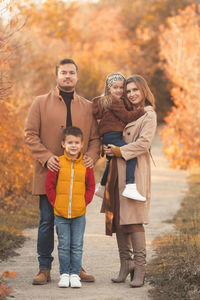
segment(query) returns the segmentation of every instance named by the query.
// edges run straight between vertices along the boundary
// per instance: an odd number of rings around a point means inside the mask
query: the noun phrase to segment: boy
[[[87,168],[83,165],[83,155],[81,151],[83,146],[83,132],[77,127],[67,127],[63,132],[62,146],[64,149],[64,155],[59,157],[60,170],[57,172],[48,171],[45,185],[48,199],[54,208],[56,231],[58,235],[58,253],[60,268],[60,280],[58,284],[59,287],[67,287],[80,288],[81,284],[79,275],[82,263],[83,241],[85,226],[85,219],[86,207],[92,200],[95,189],[95,183],[93,169]]]

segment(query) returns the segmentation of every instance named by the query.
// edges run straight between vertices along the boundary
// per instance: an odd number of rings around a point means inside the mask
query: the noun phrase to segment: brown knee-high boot
[[[125,233],[121,230],[117,230],[116,234],[118,246],[120,261],[120,270],[117,278],[112,278],[111,280],[115,283],[120,283],[125,281],[129,273],[133,272],[134,268],[134,264],[132,256],[133,256],[131,239],[129,234]]]
[[[145,232],[143,231],[139,232],[135,232],[131,233],[131,238],[133,247],[134,259],[134,275],[133,279],[130,284],[131,287],[140,287],[144,285],[145,272],[146,256],[146,251]]]

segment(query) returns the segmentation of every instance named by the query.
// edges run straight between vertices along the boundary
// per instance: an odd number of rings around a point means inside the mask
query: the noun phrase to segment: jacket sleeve
[[[121,147],[120,148],[120,149],[122,156],[125,160],[129,160],[140,155],[149,151],[153,138],[155,134],[157,122],[156,119],[156,112],[152,112],[147,114],[147,115],[144,119],[139,136],[136,141],[130,143]]]
[[[49,170],[48,171],[45,183],[46,194],[48,198],[49,201],[53,207],[54,207],[56,196],[56,183],[57,185],[58,172],[55,171],[53,172]]]
[[[36,98],[33,102],[29,111],[27,119],[25,123],[24,130],[24,140],[28,147],[31,152],[32,152],[34,159],[38,160],[44,167],[45,164],[48,160],[53,155],[43,144],[40,138],[40,127],[41,123],[40,108],[40,103],[39,105],[40,98]]]
[[[94,165],[99,158],[100,154],[100,142],[99,131],[97,122],[94,117],[95,116],[92,116],[92,120],[90,128],[90,135],[88,144],[88,148],[86,154],[93,159]]]
[[[92,201],[95,190],[95,182],[94,173],[92,168],[87,168],[86,170],[85,185],[86,183],[85,199],[86,206]]]
[[[92,110],[94,117],[98,120],[102,119],[103,115],[103,111],[101,106],[100,105],[100,98],[102,97],[97,97],[93,99],[92,102]]]
[[[119,102],[118,103],[114,102],[111,104],[110,109],[116,117],[127,124],[138,119],[139,118],[143,115],[144,115],[145,112],[143,108],[137,109],[132,111],[128,111],[125,107],[123,100]]]

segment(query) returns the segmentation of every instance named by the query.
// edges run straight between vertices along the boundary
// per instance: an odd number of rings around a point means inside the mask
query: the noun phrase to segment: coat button
[[[130,135],[130,132],[128,132],[127,135]]]

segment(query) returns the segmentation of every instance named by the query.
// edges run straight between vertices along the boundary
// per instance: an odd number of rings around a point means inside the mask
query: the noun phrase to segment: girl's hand
[[[116,156],[114,154],[114,150],[115,146],[111,144],[106,145],[108,146],[104,145],[103,144],[104,153],[109,156]]]

